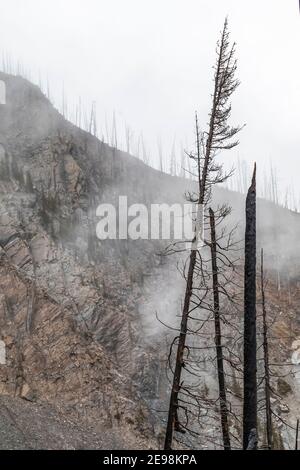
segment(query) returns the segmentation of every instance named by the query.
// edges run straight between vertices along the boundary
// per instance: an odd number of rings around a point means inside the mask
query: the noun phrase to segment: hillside
[[[95,236],[96,219],[95,210],[100,202],[116,202],[119,195],[127,195],[129,203],[183,202],[185,191],[193,184],[188,180],[172,177],[151,168],[130,155],[112,148],[66,121],[54,108],[38,88],[21,78],[0,73],[0,79],[6,83],[7,104],[0,106],[0,196],[1,200],[0,219],[0,339],[4,341],[6,349],[6,364],[0,365],[0,395],[1,405],[0,448],[134,448],[155,448],[161,446],[165,415],[156,411],[168,398],[165,376],[166,344],[165,334],[155,315],[157,310],[174,319],[182,296],[182,284],[176,270],[176,261],[169,258],[164,261],[156,254],[163,248],[163,243],[148,241],[107,241],[100,243]],[[280,339],[275,341],[272,352],[274,359],[290,361],[293,340],[300,338],[299,306],[299,269],[300,249],[296,242],[300,231],[300,216],[261,200],[258,213],[259,244],[265,248],[270,278],[269,309],[276,317],[275,327]],[[214,195],[214,205],[227,201],[233,207],[231,221],[240,223],[238,235],[243,238],[244,196],[220,188]],[[285,400],[292,410],[300,400],[296,379],[288,378],[290,389]],[[280,280],[280,296],[276,285],[278,276]],[[288,443],[290,438],[288,432],[282,436]],[[27,432],[28,422],[33,432]]]

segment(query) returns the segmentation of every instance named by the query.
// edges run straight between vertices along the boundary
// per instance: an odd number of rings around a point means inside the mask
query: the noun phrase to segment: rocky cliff
[[[168,343],[156,319],[156,309],[175,317],[179,310],[183,286],[178,279],[175,261],[164,260],[156,254],[163,248],[160,242],[119,240],[100,242],[96,237],[96,207],[101,202],[116,203],[119,195],[127,195],[129,203],[183,202],[185,189],[192,184],[186,180],[174,178],[150,168],[130,155],[112,148],[66,121],[54,108],[38,88],[21,78],[0,73],[0,79],[6,83],[6,105],[0,105],[0,338],[4,344],[6,360],[0,367],[0,448],[147,448],[161,446],[165,415],[157,409],[166,402],[168,393],[164,370]],[[281,339],[284,360],[290,357],[292,341],[299,336],[297,304],[299,296],[297,260],[299,249],[295,249],[295,233],[299,233],[300,221],[297,215],[261,201],[259,220],[260,244],[270,246],[270,267],[274,280],[279,273],[282,292],[281,297],[274,293],[270,301],[279,315],[281,311],[289,309],[289,314],[283,314],[277,326]],[[243,197],[222,189],[215,194],[215,204],[226,199],[233,207],[233,221],[243,220]],[[283,338],[289,321],[296,325],[289,341]],[[294,381],[288,393],[297,393]],[[287,300],[288,289],[293,290],[292,299]],[[283,247],[278,257],[277,246]],[[288,279],[286,265],[290,265]]]

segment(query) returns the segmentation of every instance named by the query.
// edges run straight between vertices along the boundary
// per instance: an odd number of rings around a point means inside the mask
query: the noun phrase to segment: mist
[[[299,313],[300,195],[298,187],[299,109],[299,19],[298,1],[242,2],[236,0],[143,2],[135,0],[39,1],[1,1],[0,38],[2,61],[0,68],[0,345],[6,356],[0,370],[0,400],[8,418],[0,427],[0,448],[185,449],[250,448],[273,449],[293,449],[300,406],[299,382],[300,328]],[[196,204],[194,231],[182,239],[176,230],[180,215],[173,206],[188,202]],[[111,237],[97,233],[102,203],[117,210]],[[155,218],[151,215],[160,203],[168,209]],[[226,174],[233,164],[237,166],[237,177]],[[141,205],[135,213],[127,210],[132,204]],[[164,236],[163,226],[170,228],[167,241]],[[138,225],[140,212],[148,213]],[[119,209],[120,197],[128,202]],[[130,231],[133,216],[136,232]],[[214,73],[216,54],[219,65]]]
[[[0,36],[2,57],[10,56],[12,61],[21,61],[29,77],[45,89],[49,87],[52,100],[61,111],[64,100],[69,118],[74,120],[76,106],[80,97],[88,117],[93,101],[97,110],[97,132],[107,140],[111,139],[113,115],[115,113],[119,147],[125,147],[125,125],[132,134],[132,150],[134,154],[142,134],[151,165],[158,167],[157,141],[161,138],[166,170],[169,166],[169,158],[174,142],[177,155],[182,147],[190,151],[194,144],[194,111],[198,109],[201,128],[205,129],[212,85],[215,44],[225,17],[228,13],[232,39],[237,42],[238,74],[241,84],[234,98],[232,122],[247,125],[240,137],[240,147],[224,158],[227,167],[236,162],[238,157],[251,165],[255,157],[261,172],[270,172],[270,160],[277,169],[280,191],[294,185],[295,199],[299,201],[299,193],[294,176],[300,170],[297,158],[299,143],[299,60],[299,7],[297,1],[268,0],[243,3],[236,0],[201,0],[150,2],[111,0],[63,1],[13,0],[9,2],[1,0]]]

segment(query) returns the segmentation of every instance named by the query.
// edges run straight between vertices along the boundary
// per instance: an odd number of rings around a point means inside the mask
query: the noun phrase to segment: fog
[[[251,163],[256,159],[259,169],[268,168],[270,159],[277,166],[282,190],[293,183],[298,194],[297,180],[300,164],[298,159],[300,110],[299,71],[299,26],[300,18],[298,1],[269,0],[246,2],[235,0],[166,0],[162,1],[120,0],[42,0],[12,0],[8,1],[0,0],[0,35],[1,53],[10,54],[14,61],[20,60],[31,73],[32,80],[45,84],[49,80],[51,97],[57,107],[61,107],[63,88],[68,101],[70,115],[81,96],[88,113],[92,102],[96,101],[99,135],[106,134],[115,111],[117,120],[119,145],[122,145],[125,124],[131,128],[137,139],[142,131],[153,164],[157,165],[157,138],[161,137],[165,155],[170,154],[174,138],[178,147],[190,148],[193,144],[193,115],[197,108],[202,128],[206,125],[212,87],[212,68],[215,58],[215,44],[226,15],[228,15],[233,39],[237,42],[238,76],[242,82],[234,98],[233,109],[233,122],[248,124],[240,135],[241,145],[223,158],[229,163],[239,157]]]

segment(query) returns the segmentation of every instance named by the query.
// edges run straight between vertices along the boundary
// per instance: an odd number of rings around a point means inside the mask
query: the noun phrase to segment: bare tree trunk
[[[273,447],[272,424],[272,416],[270,396],[270,382],[269,361],[268,338],[268,329],[266,315],[265,293],[264,278],[264,260],[263,249],[261,249],[261,288],[262,302],[263,324],[263,344],[264,358],[265,380],[265,389],[266,411],[266,422],[267,444],[270,451]]]
[[[160,136],[157,141],[158,150],[159,162],[159,169],[162,173],[164,171],[163,156],[162,142]]]
[[[175,144],[176,142],[174,137],[171,154],[170,157],[170,173],[172,176],[176,176],[177,174],[176,156]]]
[[[288,290],[288,305],[291,305],[292,301],[291,292],[291,287],[290,274],[289,267],[287,267],[287,274]]]
[[[178,394],[180,389],[181,373],[184,362],[183,358],[184,354],[187,331],[188,331],[188,319],[190,307],[190,301],[193,290],[193,278],[197,257],[197,253],[196,249],[192,249],[190,255],[188,272],[186,284],[186,288],[179,336],[178,343],[175,369],[173,379],[168,418],[165,441],[165,450],[170,450],[172,443],[174,429],[180,432],[180,427],[178,419]],[[198,207],[204,203],[205,192],[203,188],[206,184],[208,168],[208,162],[210,155],[210,150],[207,149],[206,159],[205,157],[206,166],[203,170],[201,181],[200,152],[200,147],[198,123],[197,114],[196,116],[197,149],[197,168],[198,176],[199,194]],[[193,242],[197,240],[197,234],[195,231],[195,236]]]
[[[117,149],[118,147],[117,135],[117,131],[116,114],[114,110],[113,114],[112,125],[112,129],[111,144],[113,147],[113,148]]]
[[[195,201],[198,205],[197,209],[200,216],[200,209],[207,201],[212,184],[225,181],[223,178],[213,177],[216,171],[216,166],[213,162],[216,153],[222,149],[229,150],[238,145],[238,141],[231,141],[242,128],[229,126],[228,121],[231,112],[230,97],[240,83],[235,78],[236,65],[235,54],[235,45],[230,46],[227,18],[224,24],[221,39],[218,43],[214,80],[214,89],[208,129],[204,135],[204,139],[200,146],[197,118],[196,120],[197,136],[197,154],[196,161],[198,173],[199,193]],[[180,334],[178,340],[176,361],[171,392],[164,450],[171,450],[174,429],[180,431],[180,424],[178,418],[178,395],[181,384],[181,374],[184,363],[184,355],[190,309],[190,302],[193,291],[193,279],[197,258],[197,247],[191,249],[189,260],[183,309],[181,319]],[[197,227],[197,222],[193,241],[197,245],[198,238]],[[175,151],[173,148],[171,162],[171,169],[175,160]],[[200,168],[201,157],[204,161]],[[200,152],[204,152],[202,158]]]
[[[220,403],[221,426],[223,438],[224,450],[231,450],[228,417],[227,400],[226,395],[225,380],[223,359],[222,340],[220,316],[220,310],[219,291],[218,278],[217,255],[216,235],[215,226],[215,218],[213,210],[210,207],[209,211],[210,217],[211,243],[210,245],[211,249],[213,285],[214,311],[215,333],[215,339],[217,359],[217,365],[219,389]]]
[[[252,183],[248,191],[246,202],[246,220],[245,243],[245,268],[244,291],[244,395],[243,418],[243,446],[245,450],[249,447],[250,438],[255,443],[251,445],[251,449],[256,449],[257,431],[257,386],[256,335],[256,166],[255,164]],[[255,433],[256,438],[252,439]]]
[[[178,340],[178,344],[175,369],[173,379],[172,389],[170,399],[170,403],[168,417],[164,449],[167,450],[171,450],[174,427],[178,432],[179,428],[179,425],[177,417],[178,407],[178,395],[180,387],[181,373],[183,365],[183,359],[187,330],[190,300],[192,294],[193,282],[193,276],[196,260],[196,251],[192,250],[190,256],[190,260],[186,288],[185,296],[180,329],[180,335]]]

